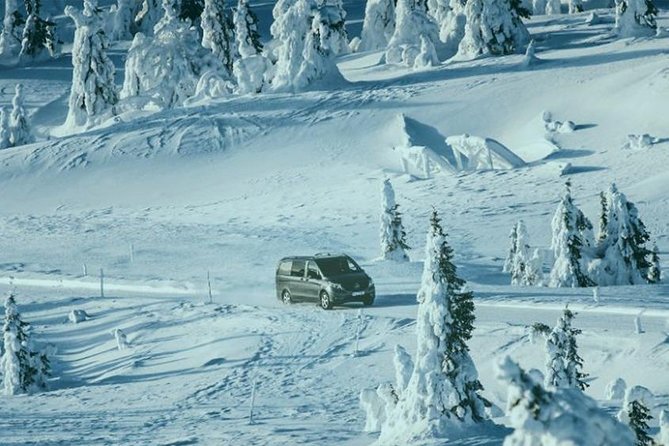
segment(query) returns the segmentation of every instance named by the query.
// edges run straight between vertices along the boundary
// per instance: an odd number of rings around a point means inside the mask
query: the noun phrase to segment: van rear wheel
[[[320,305],[324,310],[328,310],[332,308],[332,303],[329,295],[326,291],[322,291],[320,295]]]
[[[282,302],[287,305],[292,303],[292,297],[289,291],[288,290],[284,290],[282,293],[281,298]]]

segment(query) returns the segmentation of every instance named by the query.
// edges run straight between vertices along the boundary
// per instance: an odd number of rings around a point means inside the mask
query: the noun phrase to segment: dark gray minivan
[[[375,287],[373,281],[353,259],[346,255],[319,254],[312,256],[303,256],[287,257],[280,260],[276,273],[276,285],[277,297],[287,304],[295,302],[318,302],[323,309],[330,309],[334,305],[351,302],[360,302],[367,306],[372,305],[375,298]]]

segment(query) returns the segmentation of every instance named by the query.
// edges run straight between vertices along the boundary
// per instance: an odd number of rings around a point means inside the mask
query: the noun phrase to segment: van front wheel
[[[289,291],[287,290],[285,290],[282,292],[281,299],[284,304],[291,304],[292,302],[292,297]]]
[[[320,295],[320,303],[321,307],[325,310],[328,310],[332,308],[332,303],[329,295],[326,291],[322,291]]]

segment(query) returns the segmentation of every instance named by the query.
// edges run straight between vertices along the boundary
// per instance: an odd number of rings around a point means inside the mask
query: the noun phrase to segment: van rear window
[[[290,261],[285,261],[281,262],[278,268],[278,274],[281,275],[289,276],[291,273],[291,266],[292,262]]]

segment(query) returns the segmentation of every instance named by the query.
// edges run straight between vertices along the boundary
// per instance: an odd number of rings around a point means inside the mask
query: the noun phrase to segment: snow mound
[[[648,134],[628,134],[627,137],[627,143],[623,147],[623,149],[628,150],[645,150],[650,148],[653,144],[657,143],[657,139]]]
[[[463,171],[511,169],[524,166],[525,162],[513,152],[499,142],[492,139],[473,136],[466,134],[446,138],[446,142],[455,154],[457,169]]]
[[[71,323],[76,324],[85,321],[89,318],[89,316],[86,312],[86,311],[78,309],[75,309],[70,311],[68,318]]]

